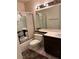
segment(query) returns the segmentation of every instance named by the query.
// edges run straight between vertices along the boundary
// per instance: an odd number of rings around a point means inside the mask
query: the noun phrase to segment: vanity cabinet
[[[52,37],[48,36],[44,36],[44,48],[47,53],[53,55],[51,56],[59,57],[57,58],[61,59],[61,38]]]

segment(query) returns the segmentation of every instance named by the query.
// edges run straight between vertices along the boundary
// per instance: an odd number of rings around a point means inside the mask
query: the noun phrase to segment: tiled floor
[[[32,50],[28,49],[22,53],[23,57],[23,59],[59,59],[48,54],[47,53],[45,57],[44,54],[40,54]],[[40,51],[39,50],[39,52],[40,52]]]
[[[35,49],[30,47],[29,49],[30,49],[38,53],[39,54],[40,54],[48,58],[49,59],[58,59],[58,58],[50,55],[45,52],[43,47],[39,49]]]
[[[29,49],[28,49],[22,53],[23,57],[23,59],[48,59],[48,58],[40,54],[36,53],[36,52]]]

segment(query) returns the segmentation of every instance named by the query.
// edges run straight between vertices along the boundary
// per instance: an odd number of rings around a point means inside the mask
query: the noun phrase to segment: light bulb
[[[44,6],[48,6],[48,4],[46,3],[44,3]]]

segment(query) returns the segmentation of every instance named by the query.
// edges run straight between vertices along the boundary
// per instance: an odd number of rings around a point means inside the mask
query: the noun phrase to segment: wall
[[[26,12],[32,12],[33,11],[32,2],[31,1],[27,1],[25,4],[25,8]]]
[[[17,4],[17,8],[19,12],[23,15],[24,15],[25,9],[25,7],[24,2],[22,2],[18,1]]]

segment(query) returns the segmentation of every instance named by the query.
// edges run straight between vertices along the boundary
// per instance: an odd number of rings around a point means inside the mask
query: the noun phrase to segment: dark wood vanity
[[[53,37],[49,36],[45,36],[44,34],[44,48],[47,53],[53,55],[51,56],[59,57],[57,58],[61,59],[61,38]]]

